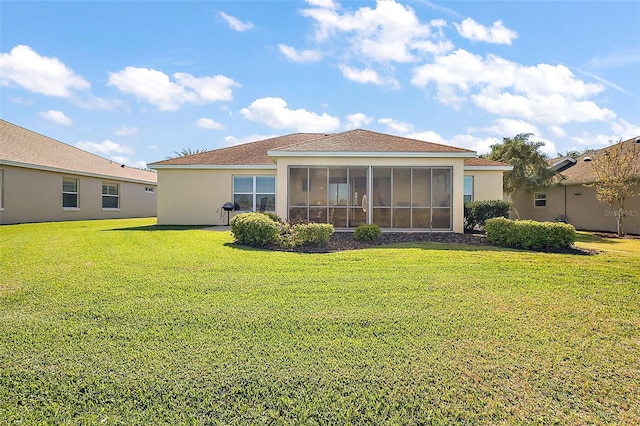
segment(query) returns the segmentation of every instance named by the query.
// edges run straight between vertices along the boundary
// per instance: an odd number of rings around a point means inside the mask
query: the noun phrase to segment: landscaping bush
[[[552,250],[570,247],[575,241],[576,237],[576,232],[574,227],[569,224],[554,222],[540,222],[529,220],[521,220],[513,221],[503,218],[494,218],[486,220],[486,238],[491,244],[508,247],[539,250]]]
[[[381,230],[379,226],[375,224],[364,224],[357,227],[354,232],[354,239],[357,241],[362,241],[372,243],[376,241],[381,235]]]
[[[304,245],[320,247],[325,246],[329,243],[330,237],[334,232],[334,228],[332,224],[318,223],[308,223],[306,224],[297,224],[292,226],[294,236],[292,239],[294,245]]]
[[[273,221],[279,223],[283,223],[283,221],[281,217],[275,213],[273,212],[264,212],[263,214],[270,218]]]
[[[262,213],[255,213],[252,212],[239,214],[233,217],[230,222],[231,230],[234,237],[238,243],[253,246],[260,246],[277,243],[279,242],[279,226],[270,217]]]
[[[475,201],[464,203],[464,227],[466,231],[471,231],[477,228],[483,229],[487,219],[499,217],[503,217],[507,218],[513,203],[501,200],[488,200],[484,201]]]

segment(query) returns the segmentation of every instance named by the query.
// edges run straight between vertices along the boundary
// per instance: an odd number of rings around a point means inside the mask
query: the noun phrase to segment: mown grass
[[[640,240],[610,240],[581,234],[579,245],[603,251],[592,257],[437,244],[409,244],[329,254],[308,254],[271,252],[234,246],[229,232],[211,232],[193,227],[161,228],[149,219],[0,226],[0,423],[141,424],[412,424],[436,423],[501,424],[639,424],[640,412]]]

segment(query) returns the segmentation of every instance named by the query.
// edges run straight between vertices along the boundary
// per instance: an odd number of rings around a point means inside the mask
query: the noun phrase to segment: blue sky
[[[16,124],[137,168],[174,155],[183,148],[213,149],[273,136],[298,132],[334,132],[362,128],[488,152],[490,146],[518,133],[534,133],[549,155],[573,149],[600,148],[612,140],[640,136],[640,1],[449,1],[346,1],[318,0],[298,1],[4,1],[0,1],[0,62],[1,118]]]

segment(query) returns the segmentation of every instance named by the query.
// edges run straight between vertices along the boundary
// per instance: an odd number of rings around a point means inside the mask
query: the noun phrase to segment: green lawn
[[[603,251],[595,256],[562,255],[442,244],[409,244],[329,254],[308,254],[271,252],[232,246],[230,234],[187,227],[167,228],[153,226],[155,218],[1,226],[0,231],[0,424],[68,423],[73,424],[445,424],[639,424],[640,414],[640,240],[607,240],[581,234],[579,245]]]

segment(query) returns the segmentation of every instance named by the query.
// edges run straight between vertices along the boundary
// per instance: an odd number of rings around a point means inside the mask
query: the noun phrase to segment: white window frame
[[[466,181],[469,177],[471,181],[471,193],[469,193],[465,192],[465,186],[463,181],[463,202],[470,202],[474,201],[474,188],[475,180],[473,175],[465,175],[464,177],[464,181]],[[471,197],[469,201],[464,201],[466,196],[470,196]]]
[[[232,199],[235,204],[235,195],[252,195],[252,202],[253,206],[251,211],[258,211],[260,204],[260,200],[256,199],[258,194],[263,195],[274,195],[274,210],[265,210],[268,212],[275,212],[276,209],[275,202],[277,202],[276,192],[275,192],[277,184],[276,180],[276,176],[272,175],[232,175]],[[252,177],[252,192],[237,192],[235,189],[235,177],[241,178],[242,177],[247,178]],[[274,193],[266,192],[257,192],[257,178],[263,178],[261,177],[272,178],[274,181]]]
[[[535,192],[534,195],[534,207],[537,208],[543,208],[547,206],[547,196],[546,192]]]
[[[118,183],[108,182],[102,182],[102,198],[101,196],[102,204],[102,210],[111,211],[120,210],[120,186]],[[117,207],[104,207],[104,201],[105,197],[113,197],[117,199]],[[110,187],[116,187],[116,194],[105,194],[104,189],[105,186]],[[107,192],[109,192],[108,190],[107,188]]]
[[[62,198],[63,196],[62,206],[63,210],[68,211],[73,211],[80,210],[79,197],[79,179],[75,178],[63,177],[63,181]],[[76,206],[64,206],[64,194],[72,194],[76,196]],[[76,192],[68,191],[64,191],[64,181],[75,181],[75,186]]]

